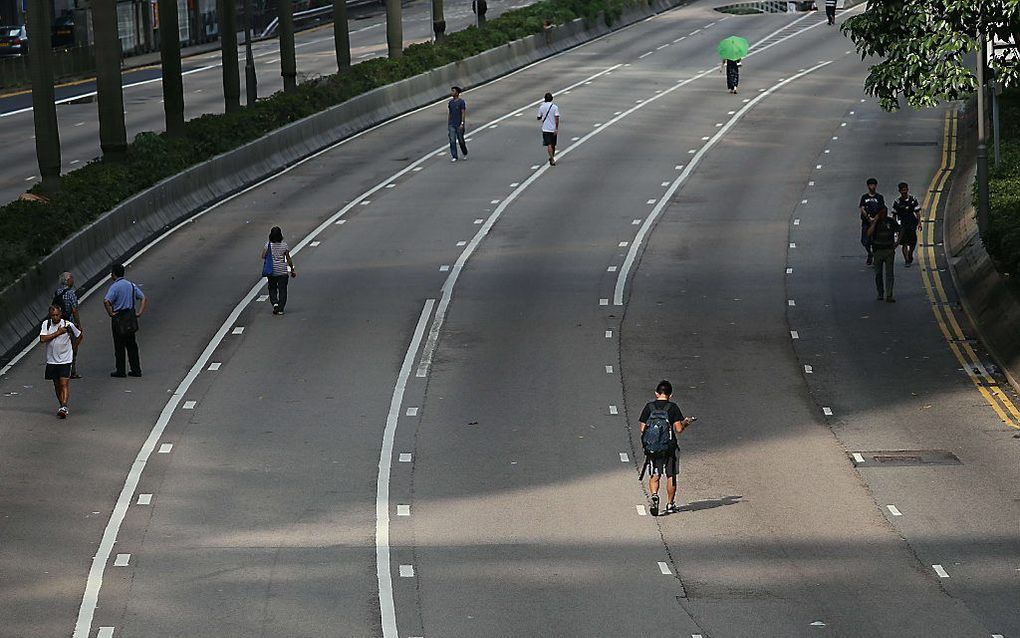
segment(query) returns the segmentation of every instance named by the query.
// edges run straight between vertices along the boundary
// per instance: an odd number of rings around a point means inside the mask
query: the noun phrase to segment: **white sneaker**
[[[456,157],[452,157],[451,160],[451,162],[457,162],[457,158]]]

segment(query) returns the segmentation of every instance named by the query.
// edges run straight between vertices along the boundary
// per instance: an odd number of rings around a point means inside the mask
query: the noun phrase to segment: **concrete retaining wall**
[[[964,154],[959,164],[966,167],[953,181],[943,229],[944,244],[953,279],[965,309],[976,328],[981,341],[1003,369],[1011,384],[1020,392],[1020,282],[1010,281],[999,273],[984,247],[978,231],[975,210],[971,201],[971,189],[976,171],[972,152]]]
[[[554,54],[683,3],[685,0],[657,0],[630,10],[610,29],[601,18],[592,22],[578,20],[434,70],[367,93],[342,104],[282,128],[244,146],[190,168],[125,201],[76,234],[0,294],[0,363],[8,361],[32,338],[49,305],[60,272],[73,271],[82,289],[104,278],[111,263],[121,261],[167,229],[217,201],[340,140],[393,117],[432,103],[454,84],[468,87],[482,84]]]

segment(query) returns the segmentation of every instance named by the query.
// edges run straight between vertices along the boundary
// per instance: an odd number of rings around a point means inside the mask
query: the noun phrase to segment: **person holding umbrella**
[[[726,75],[727,87],[730,93],[736,94],[739,81],[739,70],[740,62],[747,54],[749,49],[749,45],[746,39],[738,36],[729,36],[718,43],[717,50],[722,60],[721,72],[725,71]]]

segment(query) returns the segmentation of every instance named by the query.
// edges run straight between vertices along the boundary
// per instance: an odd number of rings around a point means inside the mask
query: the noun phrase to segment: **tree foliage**
[[[1020,0],[868,0],[866,12],[847,20],[841,28],[855,44],[862,58],[877,57],[883,60],[870,67],[864,90],[880,99],[881,106],[887,110],[898,110],[902,98],[913,108],[931,107],[942,101],[958,99],[971,95],[977,86],[977,78],[968,54],[979,50],[978,32],[984,32],[989,41],[1000,45],[1007,44],[1009,48],[988,49],[994,53],[990,63],[1001,86],[1020,86],[1020,56],[1015,45],[1020,44]]]

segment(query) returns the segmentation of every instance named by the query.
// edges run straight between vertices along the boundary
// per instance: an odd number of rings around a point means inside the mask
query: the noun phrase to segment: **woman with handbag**
[[[263,268],[262,275],[268,279],[269,300],[273,307],[273,315],[283,315],[287,299],[288,278],[297,276],[290,253],[288,244],[284,241],[281,227],[273,227],[270,232],[268,241],[262,250],[261,257],[263,261]]]

